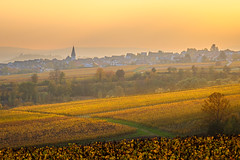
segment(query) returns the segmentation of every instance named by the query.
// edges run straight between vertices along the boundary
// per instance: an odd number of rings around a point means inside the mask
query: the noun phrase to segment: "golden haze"
[[[189,47],[203,48],[208,47],[213,43],[217,44],[222,48],[228,48],[240,50],[240,20],[240,0],[235,0],[221,1],[213,0],[209,1],[205,0],[198,1],[186,0],[171,0],[167,1],[159,0],[123,0],[119,1],[105,0],[100,1],[96,0],[90,0],[86,1],[80,0],[53,0],[49,1],[45,0],[38,1],[24,0],[0,1],[0,18],[1,22],[0,29],[0,46],[13,46],[38,49],[50,49],[67,47],[73,44],[82,47],[132,47],[158,49],[176,51],[180,51]]]

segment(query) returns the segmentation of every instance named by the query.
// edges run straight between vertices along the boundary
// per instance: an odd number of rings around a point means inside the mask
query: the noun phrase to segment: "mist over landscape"
[[[70,0],[43,0],[39,1],[25,0],[0,1],[0,159],[39,159],[43,160],[54,159],[64,160],[69,159],[137,159],[141,160],[156,159],[167,160],[179,159],[183,160],[198,159],[226,159],[235,160],[240,159],[240,22],[240,0],[221,1],[217,0],[203,0],[199,1],[187,0],[170,0],[166,1],[154,0],[123,0],[119,1],[107,0],[90,0],[86,1]]]
[[[51,50],[47,50],[27,49],[23,48],[5,47],[0,47],[0,63],[5,63],[17,61],[31,60],[36,59],[53,59],[55,58],[60,60],[66,58],[71,52],[72,46],[68,48],[67,48]],[[138,48],[119,48],[109,47],[111,48],[99,47],[87,48],[75,47],[77,52],[79,53],[77,57],[78,58],[89,58],[100,57],[116,55],[124,55],[127,53],[134,53],[136,54],[140,52],[147,51],[150,49]]]

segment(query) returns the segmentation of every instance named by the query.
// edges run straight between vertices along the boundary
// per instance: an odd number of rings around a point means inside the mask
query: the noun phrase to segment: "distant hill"
[[[50,60],[55,58],[60,59],[62,59],[62,57],[57,55],[53,55],[49,54],[51,55],[44,54],[40,55],[42,54],[25,54],[21,53],[20,55],[12,59],[8,60],[8,62],[21,61],[27,60],[42,59],[50,59]]]
[[[67,49],[51,50],[36,50],[23,48],[7,47],[0,47],[0,61],[1,63],[5,63],[20,60],[27,60],[32,59],[45,58],[49,57],[49,59],[56,58],[62,58],[62,53],[66,53],[64,54],[67,55]]]
[[[34,59],[41,59],[39,58],[46,59],[54,59],[52,58],[63,59],[67,57],[67,56],[71,54],[72,47],[60,49],[50,50],[38,50],[22,48],[8,47],[0,47],[0,63],[6,63],[16,61],[20,61]],[[100,57],[116,55],[124,55],[127,53],[137,53],[145,51],[149,51],[149,49],[139,48],[111,48],[103,47],[89,48],[75,47],[76,53],[77,58],[87,58],[87,57],[91,58],[96,57]]]

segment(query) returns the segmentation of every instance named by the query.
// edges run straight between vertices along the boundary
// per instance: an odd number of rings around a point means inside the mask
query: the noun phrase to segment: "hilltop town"
[[[240,61],[240,51],[233,51],[228,49],[224,50],[220,50],[214,43],[210,49],[204,48],[206,49],[199,50],[192,48],[188,48],[187,50],[180,53],[166,52],[161,51],[155,52],[143,52],[135,54],[131,53],[127,53],[126,55],[115,56],[107,57],[107,56],[100,58],[96,57],[92,58],[86,58],[76,59],[76,53],[74,45],[72,49],[71,55],[62,60],[55,59],[49,60],[51,59],[40,59],[20,61],[11,62],[7,64],[0,64],[0,75],[5,75],[25,73],[31,73],[36,72],[36,73],[54,70],[55,69],[68,69],[79,68],[100,67],[115,66],[132,65],[147,64],[151,65],[156,64],[179,63],[184,63],[195,62],[193,63],[207,62],[228,61],[230,65],[231,61]]]

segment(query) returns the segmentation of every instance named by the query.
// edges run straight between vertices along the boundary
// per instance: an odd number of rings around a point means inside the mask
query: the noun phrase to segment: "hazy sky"
[[[240,0],[37,0],[0,0],[0,46],[10,46],[37,49],[52,49],[69,47],[73,45],[80,47],[130,47],[159,49],[167,51],[180,51],[190,47],[194,47],[198,49],[209,48],[212,43],[216,43],[221,49],[230,48],[236,50],[240,50]]]

